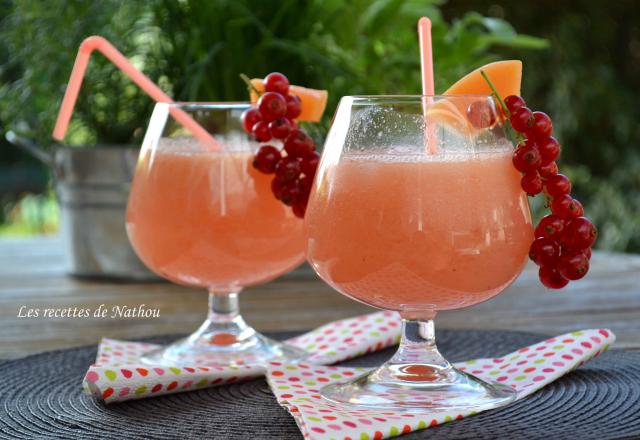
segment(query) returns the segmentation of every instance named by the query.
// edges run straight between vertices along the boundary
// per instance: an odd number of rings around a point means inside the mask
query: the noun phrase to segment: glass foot
[[[416,412],[428,410],[449,411],[480,411],[504,406],[514,401],[517,395],[516,391],[508,386],[487,382],[458,370],[449,365],[444,368],[432,365],[418,364],[385,364],[379,368],[350,382],[326,386],[321,391],[321,395],[326,399],[335,403],[371,408],[402,410]]]
[[[210,310],[208,318],[197,331],[186,338],[175,342],[165,347],[151,351],[141,358],[143,362],[150,365],[219,366],[265,366],[269,361],[277,359],[286,362],[300,362],[309,355],[303,350],[271,339],[257,332],[251,327],[247,325],[238,311],[237,293],[224,295],[210,295]]]

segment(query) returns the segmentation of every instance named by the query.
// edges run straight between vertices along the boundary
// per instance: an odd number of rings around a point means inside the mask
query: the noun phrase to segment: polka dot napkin
[[[96,363],[90,367],[84,378],[83,387],[86,392],[107,403],[155,396],[232,383],[241,380],[256,378],[265,374],[265,368],[253,366],[223,367],[201,366],[150,366],[142,363],[139,358],[145,353],[160,346],[152,344],[122,341],[104,338],[99,346]],[[286,342],[308,351],[310,355],[307,362],[319,365],[336,363],[396,344],[400,334],[400,318],[396,313],[385,311],[332,322]]]
[[[319,394],[319,389],[331,383],[348,381],[368,370],[360,368],[322,367],[306,363],[288,365],[273,361],[268,368],[267,379],[279,403],[288,410],[295,419],[305,438],[312,439],[340,439],[367,440],[388,438],[470,416],[475,413],[437,412],[409,413],[389,410],[381,411],[365,409],[355,409],[328,403]],[[524,398],[605,351],[615,340],[615,335],[607,329],[592,329],[561,335],[518,350],[496,359],[477,359],[455,364],[458,368],[489,381],[496,381],[511,386],[518,391],[518,400]]]

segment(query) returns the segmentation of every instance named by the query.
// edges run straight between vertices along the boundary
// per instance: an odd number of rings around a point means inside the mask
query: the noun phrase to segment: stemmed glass
[[[129,198],[126,223],[130,241],[142,261],[157,274],[175,283],[205,288],[209,290],[209,309],[207,319],[197,331],[186,338],[147,355],[143,360],[150,364],[190,364],[239,365],[262,364],[275,357],[297,360],[304,357],[303,351],[267,338],[246,324],[239,312],[238,294],[244,287],[267,282],[298,266],[304,259],[305,244],[302,221],[271,195],[269,176],[257,172],[251,165],[251,158],[258,145],[249,138],[242,129],[241,114],[249,105],[241,103],[180,103],[172,104],[158,103],[155,108],[144,139]],[[217,139],[222,146],[222,151],[213,151],[194,137],[170,116],[171,105],[179,107]]]
[[[429,408],[439,410],[476,410],[498,407],[515,399],[514,389],[497,383],[489,383],[454,368],[439,352],[436,346],[433,321],[439,311],[467,307],[487,300],[503,291],[519,274],[524,267],[532,237],[532,226],[527,198],[520,188],[520,177],[511,162],[513,148],[498,117],[494,100],[487,96],[372,96],[368,97],[344,97],[340,103],[327,139],[305,218],[308,241],[307,259],[322,279],[346,296],[379,308],[398,311],[402,318],[402,335],[399,349],[391,359],[378,368],[350,382],[330,385],[321,390],[322,396],[331,401],[357,406],[414,410]]]

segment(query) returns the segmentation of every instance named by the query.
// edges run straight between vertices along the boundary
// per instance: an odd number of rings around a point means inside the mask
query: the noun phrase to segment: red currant
[[[301,186],[303,190],[307,195],[307,197],[310,193],[313,185],[313,176],[305,176],[300,179]]]
[[[278,72],[274,72],[269,74],[264,78],[265,90],[268,92],[273,92],[278,93],[282,95],[287,95],[289,88],[289,82],[286,76]]]
[[[286,117],[281,117],[269,122],[269,129],[272,136],[277,139],[285,139],[290,133],[292,129],[291,123]]]
[[[533,113],[534,120],[529,132],[532,136],[539,139],[544,138],[551,136],[553,129],[552,121],[548,115],[543,112],[537,111]]]
[[[300,162],[297,158],[288,156],[281,159],[276,166],[275,171],[276,177],[284,182],[289,182],[295,180],[299,175],[301,171]]]
[[[287,106],[285,98],[281,94],[273,92],[266,92],[258,99],[257,105],[262,117],[262,120],[269,122],[278,118],[286,116]]]
[[[261,120],[260,112],[256,108],[251,108],[246,110],[242,114],[241,118],[243,127],[246,132],[251,134],[254,125]]]
[[[560,247],[557,242],[547,238],[539,237],[534,240],[530,248],[529,256],[532,261],[539,266],[554,266],[560,254]]]
[[[298,117],[301,113],[302,109],[302,105],[301,100],[298,96],[290,94],[286,96],[287,109],[286,113],[286,117],[292,120]]]
[[[574,217],[580,217],[584,215],[584,209],[582,204],[576,199],[574,199],[575,211]]]
[[[517,110],[521,108],[526,106],[526,104],[523,98],[519,96],[515,95],[510,95],[510,96],[505,97],[504,102],[508,110],[511,114],[515,112]]]
[[[299,129],[297,130],[293,130],[284,142],[284,148],[288,155],[292,157],[304,157],[309,155],[315,150],[315,145],[312,139],[303,131]]]
[[[320,155],[314,151],[309,155],[305,156],[302,160],[301,167],[302,173],[306,176],[312,179],[315,175],[320,158]]]
[[[260,142],[266,142],[272,139],[272,137],[269,129],[269,125],[266,121],[262,120],[256,123],[253,127],[252,132],[254,138]]]
[[[571,220],[567,225],[561,236],[560,242],[564,248],[577,251],[589,248],[593,245],[597,238],[597,230],[591,221],[585,217],[578,217]]]
[[[558,167],[556,162],[552,162],[546,165],[542,165],[538,170],[540,174],[543,178],[548,178],[558,173]]]
[[[304,218],[306,210],[306,203],[302,204],[303,203],[296,203],[292,206],[292,210],[295,216],[300,218]]]
[[[538,172],[536,171],[530,171],[522,177],[521,182],[521,186],[524,191],[530,196],[534,196],[542,191],[543,187],[543,183]]]
[[[484,101],[475,101],[467,108],[467,118],[473,127],[480,129],[488,128],[494,125],[497,119],[494,109],[488,102],[483,100]]]
[[[534,234],[536,238],[541,237],[552,239],[555,241],[558,241],[565,227],[565,223],[563,219],[556,215],[551,214],[543,217],[540,221],[535,229]]]
[[[253,163],[253,167],[266,174],[271,174],[275,172],[276,166],[281,159],[281,155],[280,150],[273,146],[269,145],[264,146],[260,147],[254,158]]]
[[[588,248],[587,248],[582,251],[588,259],[591,259],[592,253],[592,251],[590,247]]]
[[[565,176],[561,174],[557,174],[548,178],[545,183],[545,187],[547,194],[552,197],[556,197],[562,195],[571,193],[571,183],[569,179]]]
[[[538,150],[534,145],[527,142],[527,143],[518,147],[515,151],[513,158],[513,163],[516,169],[525,173],[535,171],[539,166],[541,162],[541,158]]]
[[[580,279],[586,275],[589,269],[589,260],[585,254],[581,252],[568,252],[570,253],[565,253],[559,258],[557,268],[560,275],[569,280],[576,280]]]
[[[302,189],[297,179],[295,179],[287,183],[286,183],[282,193],[281,201],[286,205],[291,206],[297,203],[302,195]]]
[[[582,209],[582,207],[577,200],[573,199],[570,195],[566,194],[554,198],[551,204],[551,211],[562,218],[571,218],[578,217],[578,215]]]
[[[521,107],[515,111],[511,114],[510,119],[511,124],[515,131],[522,133],[526,133],[530,130],[534,123],[535,119],[532,112],[529,108],[525,107]]]
[[[542,266],[539,270],[539,278],[543,285],[551,289],[560,289],[564,287],[568,284],[569,280],[562,276],[555,268],[548,266]]]
[[[542,159],[542,164],[549,164],[554,161],[559,157],[560,153],[560,145],[554,137],[550,136],[545,138],[538,138],[536,142]]]
[[[272,180],[271,185],[271,189],[276,199],[281,200],[285,187],[285,182],[284,182],[276,177]]]

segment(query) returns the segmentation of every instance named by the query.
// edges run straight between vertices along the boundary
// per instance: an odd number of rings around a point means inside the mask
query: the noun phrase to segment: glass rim
[[[251,102],[247,101],[179,101],[172,102],[156,102],[155,106],[166,106],[174,108],[223,108],[227,109],[231,108],[241,108],[246,107],[251,105]]]
[[[340,98],[342,99],[348,99],[356,101],[392,101],[396,100],[401,101],[406,101],[430,99],[441,100],[447,99],[451,100],[462,99],[487,98],[491,98],[492,100],[496,100],[495,94],[466,94],[444,95],[440,94],[428,95],[406,94],[393,94],[391,95],[347,95]]]

